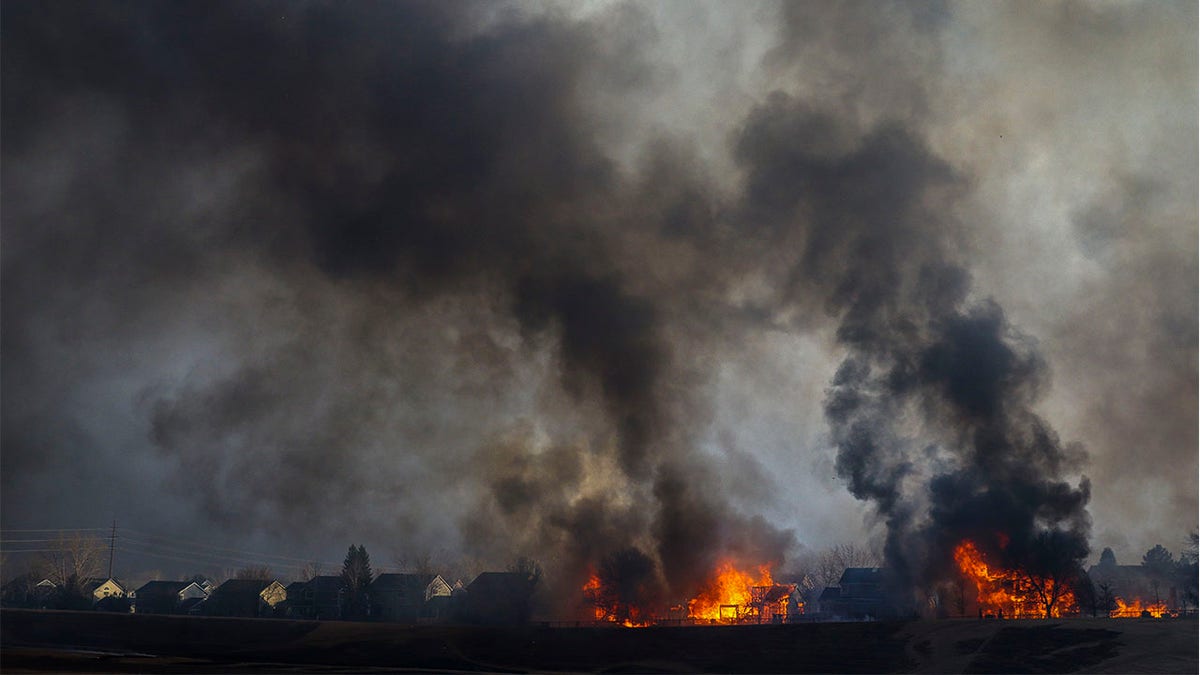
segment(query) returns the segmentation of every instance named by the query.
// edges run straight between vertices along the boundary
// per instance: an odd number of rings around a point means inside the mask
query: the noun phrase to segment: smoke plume
[[[521,555],[537,559],[566,605],[593,573],[609,575],[621,595],[677,604],[693,595],[720,561],[780,566],[809,548],[878,535],[898,584],[920,589],[941,579],[958,539],[1009,537],[1003,555],[1031,557],[1050,532],[1081,558],[1090,544],[1089,502],[1105,535],[1144,521],[1162,522],[1126,544],[1191,525],[1196,486],[1173,471],[1153,475],[1162,498],[1135,499],[1101,487],[1148,472],[1092,422],[1110,418],[1115,439],[1144,439],[1160,466],[1195,467],[1195,171],[1194,118],[1196,72],[1169,49],[1193,9],[1121,10],[1057,5],[1036,23],[1002,9],[938,3],[539,5],[488,3],[4,2],[2,27],[3,237],[3,520],[5,527],[80,527],[87,514],[110,513],[146,531],[334,562],[352,534],[379,561],[437,551],[497,568]],[[1155,149],[1127,158],[1100,138],[1148,138]],[[1089,105],[1050,95],[1077,79]],[[1149,101],[1130,118],[1112,101]],[[1135,81],[1155,96],[1127,95]]]

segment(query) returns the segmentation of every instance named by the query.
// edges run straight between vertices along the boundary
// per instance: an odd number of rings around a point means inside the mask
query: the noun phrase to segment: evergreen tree
[[[1108,567],[1113,567],[1117,565],[1115,558],[1115,555],[1111,547],[1106,547],[1101,554],[1099,564]]]
[[[1143,556],[1142,566],[1146,571],[1155,594],[1155,603],[1160,602],[1162,595],[1160,591],[1165,582],[1169,587],[1175,568],[1174,556],[1163,545],[1156,545]]]
[[[366,618],[369,614],[369,603],[367,595],[367,590],[373,579],[370,563],[369,556],[364,546],[358,546],[350,545],[343,565],[342,578],[345,595],[343,610],[343,618],[352,619],[359,619]]]

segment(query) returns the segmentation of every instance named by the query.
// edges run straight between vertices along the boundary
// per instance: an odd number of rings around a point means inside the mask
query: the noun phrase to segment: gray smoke
[[[3,525],[75,528],[100,511],[160,534],[337,561],[351,534],[383,565],[391,554],[443,550],[496,567],[521,554],[539,559],[566,598],[605,560],[629,559],[638,594],[673,603],[688,598],[719,559],[780,564],[801,550],[880,533],[891,565],[914,587],[938,578],[956,538],[1003,530],[1022,546],[1051,528],[1086,546],[1091,475],[1097,528],[1105,537],[1154,521],[1117,548],[1190,527],[1195,507],[1195,412],[1195,114],[1195,89],[1195,66],[1171,49],[1195,8],[1170,6],[1141,13],[1062,3],[1033,18],[945,3],[539,6],[486,3],[4,3],[2,24],[3,240]],[[1148,138],[1153,148],[1126,160],[1097,138]],[[879,516],[865,525],[834,475]],[[1115,188],[1082,191],[1060,165]],[[1077,80],[1090,105],[1049,95]],[[1107,487],[1154,479],[1153,498]],[[1127,446],[1143,444],[1155,463],[1131,462]],[[1061,285],[1044,282],[1061,260],[1071,262]],[[1127,123],[1119,101],[1148,100]],[[1148,83],[1149,100],[1127,95],[1131,82]]]

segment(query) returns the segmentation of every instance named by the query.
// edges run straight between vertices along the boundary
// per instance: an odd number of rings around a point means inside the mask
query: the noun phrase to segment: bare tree
[[[235,574],[235,578],[241,580],[264,580],[268,581],[274,578],[273,573],[270,567],[263,565],[261,566],[250,566],[239,569]]]
[[[322,565],[318,562],[313,561],[305,564],[299,571],[299,580],[307,582],[321,575],[322,569]]]
[[[813,573],[818,583],[822,588],[838,584],[845,569],[856,567],[878,567],[880,563],[880,557],[869,549],[852,543],[843,543],[831,547],[818,554],[816,558]]]
[[[536,586],[542,577],[543,571],[541,565],[535,559],[524,557],[519,557],[508,566],[507,571],[524,575],[526,579],[530,582],[531,586]]]
[[[406,573],[424,575],[431,575],[439,573],[439,568],[444,568],[445,564],[439,564],[445,556],[444,551],[440,551],[436,554],[427,550],[406,554],[396,554],[392,561],[401,572]]]
[[[51,550],[42,554],[39,567],[42,574],[65,592],[80,594],[88,579],[99,577],[104,570],[104,562],[106,558],[107,546],[101,539],[90,535],[75,534],[71,535],[60,535]]]
[[[1035,538],[1029,560],[1022,570],[1022,581],[1037,597],[1045,618],[1054,617],[1056,609],[1061,610],[1060,601],[1070,593],[1084,573],[1079,562],[1087,553],[1086,547],[1072,535],[1055,530],[1041,533]]]
[[[429,575],[439,574],[448,582],[452,584],[458,580],[468,583],[479,573],[488,569],[496,569],[489,562],[481,558],[454,554],[444,548],[435,551],[425,550],[394,554],[392,562],[399,572]]]

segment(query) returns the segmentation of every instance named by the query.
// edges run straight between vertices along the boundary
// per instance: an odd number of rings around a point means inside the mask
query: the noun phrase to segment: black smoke
[[[777,98],[753,114],[738,143],[739,157],[750,175],[745,207],[764,228],[796,227],[798,252],[790,293],[823,298],[825,309],[839,320],[837,339],[848,353],[829,388],[824,408],[838,452],[836,468],[856,497],[873,502],[886,526],[885,556],[896,582],[907,588],[926,588],[949,575],[954,547],[968,537],[1011,564],[1029,565],[1040,542],[1069,540],[1071,555],[1080,561],[1088,552],[1090,484],[1086,478],[1075,488],[1063,479],[1080,466],[1082,451],[1065,446],[1034,408],[1048,381],[1048,369],[1033,340],[1013,327],[995,301],[974,296],[952,207],[964,180],[926,148],[918,135],[898,124],[885,122],[859,133],[798,101]],[[833,147],[826,139],[848,139]]]
[[[686,595],[729,547],[779,562],[792,542],[788,533],[749,520],[727,504],[678,418],[678,401],[688,398],[663,323],[676,298],[646,284],[655,271],[630,264],[623,231],[685,230],[707,215],[688,196],[706,192],[683,178],[678,194],[660,197],[636,176],[622,176],[596,140],[601,126],[584,107],[586,82],[611,82],[615,96],[642,66],[634,54],[612,55],[591,25],[553,17],[488,19],[485,4],[134,3],[20,3],[4,6],[4,129],[6,162],[32,164],[52,135],[91,105],[109,111],[107,139],[66,189],[69,210],[41,228],[37,211],[11,213],[5,237],[5,358],[22,362],[41,338],[25,318],[46,310],[68,313],[65,297],[91,296],[117,324],[115,332],[189,310],[178,298],[223,285],[233,299],[266,288],[242,315],[244,341],[219,354],[211,371],[186,374],[181,385],[154,384],[136,395],[158,457],[179,467],[169,482],[190,494],[202,514],[223,529],[372,527],[366,501],[394,504],[400,533],[417,528],[402,505],[425,495],[428,480],[452,492],[466,476],[472,507],[459,521],[452,545],[495,561],[524,553],[553,565],[564,593],[576,592],[588,565],[638,544],[655,553],[670,590]],[[586,422],[582,441],[563,431],[546,450],[513,419],[485,426],[469,453],[437,447],[464,421],[431,419],[453,411],[404,393],[463,381],[464,399],[517,396],[505,387],[524,355],[547,351],[567,402],[552,401],[555,411],[575,407]],[[182,200],[212,176],[188,174],[195,166],[238,174],[210,212],[182,213]],[[5,453],[28,454],[25,425],[6,404]],[[411,342],[440,336],[453,333],[430,364]],[[373,473],[395,472],[396,484],[379,487]],[[4,386],[34,386],[20,373]]]
[[[837,476],[878,511],[889,566],[906,588],[925,588],[948,573],[949,552],[965,536],[1019,565],[1049,543],[1082,557],[1089,529],[1082,449],[1059,438],[1049,364],[1072,363],[1121,396],[1080,402],[1130,446],[1148,437],[1164,461],[1195,437],[1195,289],[1195,254],[1131,223],[1150,208],[1163,223],[1177,219],[1155,183],[1134,181],[1074,215],[1086,252],[1120,272],[1089,277],[1096,292],[1077,312],[1101,332],[1037,326],[1004,283],[1035,265],[988,249],[1005,225],[971,220],[998,191],[994,178],[1015,170],[973,155],[1018,145],[994,119],[958,121],[963,79],[993,77],[997,101],[1025,91],[979,65],[994,57],[959,43],[974,20],[1026,33],[1019,18],[945,3],[787,3],[762,13],[772,32],[749,73],[737,71],[741,51],[721,61],[719,133],[694,120],[699,104],[671,83],[692,74],[669,45],[683,30],[637,4],[587,12],[481,3],[4,2],[0,24],[4,207],[2,291],[4,524],[73,526],[95,503],[133,512],[155,532],[206,531],[300,555],[352,534],[376,554],[445,548],[494,568],[520,555],[540,559],[560,598],[577,592],[600,561],[629,557],[637,595],[672,604],[689,598],[720,559],[781,564],[798,546],[788,528],[844,509],[816,504],[775,524],[753,510],[778,501],[811,502],[788,478],[825,470],[806,443],[786,466],[766,465],[753,437],[724,441],[714,394],[725,366],[775,335],[815,344],[809,381],[829,382],[823,405]],[[1066,72],[1092,61],[1093,30],[1064,12],[1054,29],[1082,46]],[[1166,353],[1131,390],[1148,394],[1128,413],[1124,384],[1091,361],[1094,351],[1129,375]],[[1157,32],[1117,10],[1104,33],[1126,48]],[[797,409],[817,406],[785,381],[776,391]],[[734,388],[747,412],[763,408],[765,393]],[[758,368],[778,370],[782,339]],[[1104,457],[1097,478],[1119,465]]]

